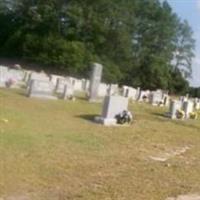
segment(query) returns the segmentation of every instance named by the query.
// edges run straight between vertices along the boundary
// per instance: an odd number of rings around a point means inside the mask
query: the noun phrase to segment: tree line
[[[189,93],[191,97],[196,97],[200,98],[200,87],[190,87],[189,89]]]
[[[5,57],[23,58],[32,62],[40,63],[47,67],[52,67],[62,72],[77,76],[88,76],[91,62],[98,62],[104,65],[103,80],[108,83],[117,83],[129,85],[146,89],[155,89],[159,88],[168,90],[172,93],[184,93],[188,91],[189,85],[187,79],[191,76],[192,70],[192,60],[194,53],[195,42],[193,38],[193,32],[187,21],[181,20],[166,1],[152,0],[44,0],[1,0],[0,5],[0,56]]]

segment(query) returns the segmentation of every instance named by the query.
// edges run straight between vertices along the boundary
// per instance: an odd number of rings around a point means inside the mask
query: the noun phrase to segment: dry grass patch
[[[106,127],[96,124],[91,121],[92,117],[99,114],[101,110],[101,104],[91,104],[83,99],[78,99],[74,102],[66,101],[46,101],[26,98],[16,90],[4,90],[0,89],[0,124],[1,128],[0,137],[0,158],[1,162],[0,169],[0,198],[17,197],[24,197],[35,200],[133,200],[159,200],[184,194],[200,192],[200,120],[194,121],[172,121],[162,116],[166,110],[163,108],[152,107],[149,105],[136,103],[130,104],[130,109],[134,112],[135,118],[135,122],[129,127]],[[171,157],[165,162],[157,162],[149,159],[149,156],[157,155],[169,149],[179,149],[187,146],[192,147],[182,155]],[[2,121],[5,118],[8,122]]]

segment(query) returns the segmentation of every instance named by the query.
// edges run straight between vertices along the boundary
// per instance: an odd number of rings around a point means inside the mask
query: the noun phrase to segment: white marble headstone
[[[64,78],[59,78],[58,77],[57,82],[55,89],[55,92],[59,94],[63,94],[65,87],[65,85],[72,85],[69,79],[66,78],[62,79]]]
[[[194,103],[191,101],[185,101],[183,104],[183,110],[185,113],[185,117],[187,120],[190,116],[190,115],[194,110]]]
[[[106,96],[104,99],[102,111],[101,117],[96,118],[96,121],[101,123],[105,125],[116,125],[116,115],[117,115],[123,112],[123,111],[128,109],[128,98],[120,96]]]
[[[8,68],[4,66],[0,66],[0,87],[6,87],[6,82],[8,79]]]
[[[52,83],[50,81],[38,80],[31,80],[30,86],[28,92],[28,96],[30,97],[34,97],[44,99],[57,99],[53,94],[54,87]]]
[[[170,104],[169,113],[171,119],[176,119],[177,117],[177,111],[181,109],[182,109],[182,102],[180,101],[175,100],[171,100]]]

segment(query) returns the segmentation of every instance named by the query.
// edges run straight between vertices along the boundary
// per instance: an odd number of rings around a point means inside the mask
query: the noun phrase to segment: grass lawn
[[[81,98],[74,102],[66,101],[47,101],[27,98],[19,90],[8,90],[0,89],[0,200],[123,200],[164,200],[168,197],[174,197],[181,194],[200,193],[200,120],[173,121],[162,116],[166,109],[155,107],[146,104],[130,103],[130,110],[134,113],[135,121],[130,127],[106,127],[94,123],[90,120],[101,112],[101,104],[92,104]],[[167,161],[163,162],[152,160],[150,156],[158,156],[185,147],[190,148],[182,154],[170,157]]]

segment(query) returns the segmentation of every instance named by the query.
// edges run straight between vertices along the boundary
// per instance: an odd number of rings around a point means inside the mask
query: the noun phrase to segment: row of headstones
[[[5,66],[0,66],[0,87],[10,87],[15,88],[26,87],[27,91],[27,95],[30,97],[37,97],[42,98],[55,99],[59,96],[64,99],[68,98],[74,95],[74,90],[84,91],[88,92],[89,97],[92,97],[93,93],[92,94],[93,87],[89,80],[84,79],[80,80],[76,79],[72,77],[66,77],[54,75],[49,76],[44,73],[37,73],[32,71],[11,69]],[[102,113],[102,122],[106,125],[111,125],[116,123],[115,115],[127,109],[128,105],[128,98],[120,96],[111,96],[118,93],[118,85],[113,84],[109,85],[100,82],[99,86],[95,90],[97,96],[105,96]]]
[[[128,86],[123,86],[121,90],[119,88],[117,84],[111,84],[109,85],[101,82],[102,71],[103,67],[99,64],[95,63],[93,65],[93,70],[91,74],[90,80],[84,79],[76,79],[72,77],[67,77],[55,75],[51,75],[49,76],[44,73],[37,73],[32,71],[11,69],[4,66],[0,66],[0,87],[4,87],[9,86],[17,88],[22,86],[25,84],[29,90],[28,91],[29,96],[34,96],[34,92],[38,92],[41,97],[42,91],[45,95],[49,90],[49,97],[54,96],[51,94],[55,93],[64,98],[68,96],[73,96],[74,91],[82,91],[87,92],[90,100],[92,101],[99,97],[103,97],[107,95],[115,95],[113,94],[120,95],[126,97],[130,99],[140,101],[138,102],[145,101],[150,103],[153,105],[162,105],[169,106],[169,97],[167,92],[161,90],[153,91],[145,90],[147,91],[140,90],[140,88],[135,89],[135,88]]]
[[[128,102],[129,102],[127,97],[119,96],[106,96],[104,99],[101,116],[95,117],[95,121],[101,123],[105,125],[116,125],[117,121],[116,117],[118,114],[128,110]],[[173,119],[175,119],[179,118],[178,115],[178,111],[181,110],[182,110],[184,114],[182,119],[189,119],[194,111],[200,110],[200,99],[195,98],[195,99],[185,101],[181,100],[177,101],[178,100],[171,100],[170,102],[170,106],[168,116],[169,117]]]
[[[115,125],[117,124],[117,120],[116,116],[117,116],[125,111],[128,111],[128,105],[129,99],[141,101],[148,100],[153,104],[151,105],[159,105],[161,102],[168,101],[164,98],[169,95],[164,93],[163,91],[157,91],[153,92],[147,91],[141,91],[140,88],[136,89],[128,86],[123,86],[122,88],[121,95],[119,95],[119,89],[117,86],[115,89],[115,95],[111,95],[111,87],[109,90],[110,95],[106,96],[105,96],[104,100],[103,105],[101,116],[95,117],[95,121],[101,123],[105,125]],[[97,101],[98,99],[98,91],[100,86],[102,74],[102,69],[103,69],[102,65],[98,64],[95,63],[93,66],[93,70],[91,74],[90,82],[89,95],[89,100],[92,101]]]
[[[73,90],[81,90],[83,83],[87,88],[88,82],[87,84],[88,81],[84,79],[80,80],[70,77],[66,78],[61,76],[53,75],[48,76],[47,74],[43,73],[38,73],[31,71],[24,70],[18,69],[12,69],[8,67],[4,66],[0,66],[0,87],[15,88],[27,87],[27,92],[29,96],[33,96],[38,94],[38,97],[49,97],[53,96],[53,92],[54,92],[56,88],[56,92],[60,93],[64,93],[64,91],[67,91],[67,93],[71,92],[71,96],[73,94]]]
[[[122,96],[127,97],[132,100],[138,101],[141,102],[147,102],[154,106],[168,106],[169,104],[169,97],[168,93],[162,90],[151,91],[149,90],[140,90],[140,88],[137,88],[137,89],[127,86],[123,86],[122,89]]]
[[[200,110],[200,99],[197,98],[193,99],[188,99],[182,98],[184,99],[175,100],[171,100],[169,110],[170,111],[166,114],[172,119],[187,119],[191,118],[192,115],[196,113],[195,112]]]
[[[23,70],[12,69],[5,66],[0,66],[0,87],[8,87],[19,88],[23,86],[23,82],[24,76],[25,75]]]
[[[8,67],[0,66],[0,86],[5,86],[18,87],[25,86],[27,89],[27,95],[30,97],[46,98],[51,99],[56,99],[59,97],[63,99],[74,99],[74,91],[83,91],[87,93],[90,101],[95,101],[97,97],[101,97],[113,95],[120,95],[128,98],[129,99],[136,100],[140,102],[143,101],[149,102],[153,105],[163,105],[168,106],[169,102],[169,97],[167,93],[161,90],[153,91],[148,90],[144,91],[140,90],[140,88],[135,89],[135,88],[128,86],[123,86],[121,90],[119,88],[117,84],[108,85],[104,83],[101,83],[102,70],[103,68],[101,64],[93,63],[93,70],[91,74],[90,81],[85,79],[76,79],[72,77],[67,77],[55,75],[51,75],[49,76],[44,73],[38,73],[31,71],[23,70],[9,69]]]
[[[28,77],[26,81],[27,93],[28,96],[31,97],[51,99],[55,99],[59,98],[66,99],[73,99],[75,87],[78,91],[80,89],[81,81],[83,80],[77,80],[71,77],[65,77],[54,75],[52,75],[48,76],[48,75],[44,73],[39,73],[33,72],[26,76]]]
[[[73,77],[67,77],[55,75],[53,74],[49,76],[44,73],[38,73],[33,71],[12,69],[5,66],[0,66],[0,87],[18,88],[25,87],[27,88],[27,93],[29,97],[36,97],[43,98],[56,99],[56,97],[60,97],[65,98],[73,96],[75,91],[86,92],[89,97],[91,93],[90,86],[90,80],[84,79],[77,79]],[[97,90],[98,96],[102,98],[107,95],[115,94],[119,86],[115,84],[110,84],[100,83],[100,84]]]
[[[32,73],[29,77],[27,85],[28,85],[29,91],[29,96],[32,97],[34,96],[37,97],[37,94],[36,95],[32,94],[37,92],[38,89],[39,95],[38,97],[41,97],[41,93],[44,91],[45,95],[49,90],[49,94],[51,97],[53,93],[58,95],[60,97],[65,98],[74,96],[74,91],[85,92],[89,97],[91,93],[90,87],[91,89],[90,82],[90,81],[86,79],[76,79],[72,77],[63,77],[55,75],[50,75],[50,78],[44,74]],[[104,83],[100,83],[99,88],[96,90],[98,94],[101,98],[107,95],[110,95],[115,93],[115,89],[117,88],[117,85],[112,84],[108,85]]]
[[[57,99],[57,95],[64,99],[74,96],[74,90],[89,91],[89,97],[92,98],[99,96],[99,91],[106,96],[103,104],[102,115],[97,120],[106,125],[116,124],[116,120],[115,116],[128,108],[128,99],[131,98],[134,100],[143,101],[149,101],[153,105],[168,104],[168,94],[161,90],[153,91],[143,91],[126,86],[122,87],[121,97],[119,90],[118,85],[111,85],[109,86],[101,82],[101,73],[97,70],[99,74],[100,74],[98,78],[94,78],[92,73],[91,81],[84,79],[80,80],[72,77],[66,77],[54,75],[47,76],[45,73],[38,73],[30,71],[26,71],[14,70],[3,67],[0,67],[1,71],[4,71],[5,76],[1,75],[1,82],[6,80],[6,78],[14,78],[18,81],[22,81],[26,84],[28,96],[31,97],[47,98],[52,99]],[[193,103],[184,97],[180,97],[180,101],[172,101],[170,105],[170,117],[174,119],[177,117],[177,110],[183,109],[185,113],[185,118],[189,117],[190,113],[192,113],[194,109],[200,109],[200,100],[195,98]],[[95,64],[93,69],[102,67]],[[94,84],[98,84],[98,86]],[[113,96],[111,95],[116,94]]]
[[[34,88],[38,86],[38,89],[41,91],[43,84],[45,93],[49,84],[50,91],[52,87],[51,85],[55,86],[58,84],[58,87],[63,89],[56,89],[64,91],[64,87],[66,81],[69,89],[72,90],[71,84],[74,90],[83,91],[87,91],[91,101],[97,97],[103,97],[107,95],[119,94],[126,97],[136,100],[141,101],[149,99],[149,91],[140,91],[140,89],[135,89],[131,87],[124,86],[121,92],[117,84],[111,84],[109,85],[101,82],[102,65],[94,64],[93,68],[93,72],[90,81],[85,79],[79,80],[72,77],[66,78],[62,76],[54,75],[47,76],[45,73],[38,73],[30,71],[23,70],[9,69],[8,67],[0,66],[0,87],[4,87],[8,86],[14,88],[19,88],[25,84],[30,85],[31,80],[35,80],[33,86],[36,85]],[[50,81],[52,83],[45,83]],[[156,99],[152,97],[153,101]],[[94,83],[97,81],[99,84]],[[95,74],[97,72],[98,76]],[[59,79],[59,83],[57,83]],[[152,95],[153,97],[156,95]],[[91,81],[91,86],[90,84]]]
[[[112,87],[108,88],[107,91],[107,95],[119,95],[135,101],[143,102],[143,101],[151,103],[152,105],[156,105],[163,106],[161,105],[168,106],[169,102],[169,97],[167,92],[160,90],[153,91],[147,90],[146,91],[140,90],[140,88],[135,89],[135,88],[128,86],[122,86],[121,90],[118,86],[119,85],[112,85]],[[101,81],[103,66],[99,64],[95,63],[92,65],[93,70],[91,74],[90,80],[89,97],[90,101],[97,101],[99,96],[99,92],[97,91],[101,91]],[[106,94],[102,95],[105,96],[105,95]]]
[[[148,91],[143,91],[139,89],[135,89],[131,87],[125,86],[122,87],[121,96],[119,95],[120,91],[117,85],[111,85],[109,86],[101,82],[102,71],[103,67],[99,64],[95,63],[93,65],[93,70],[91,74],[90,81],[88,84],[82,84],[85,86],[83,90],[88,91],[89,101],[96,101],[100,95],[105,96],[103,106],[102,112],[101,116],[96,118],[96,121],[103,123],[105,125],[116,125],[116,115],[128,109],[128,101],[130,98],[134,100],[150,102],[152,105],[163,105],[167,106],[169,103],[169,97],[167,92],[160,90],[152,91],[146,90]],[[185,99],[181,101],[180,107],[176,106],[178,105],[172,101],[170,105],[170,114],[171,118],[177,117],[177,109],[183,109],[185,114],[185,118],[189,118],[190,113],[192,113],[195,105],[199,103],[199,101],[193,104],[189,101],[185,101]],[[56,92],[61,87],[63,91],[63,86],[58,85],[65,85],[65,91],[67,90],[66,86],[67,84],[62,83],[62,79],[58,78],[56,82]],[[70,82],[70,80],[67,81]]]

